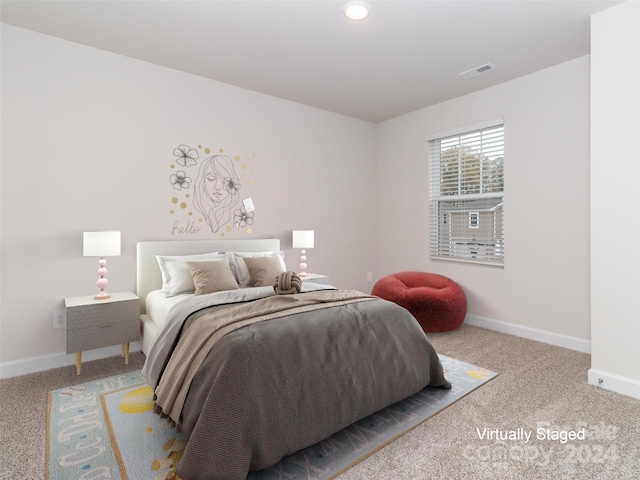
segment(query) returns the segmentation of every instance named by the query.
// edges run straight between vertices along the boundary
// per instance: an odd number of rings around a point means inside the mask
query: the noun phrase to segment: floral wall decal
[[[197,164],[197,161],[199,157],[198,151],[189,147],[185,145],[179,145],[174,151],[174,156],[179,157],[176,161],[179,165],[185,167],[189,167]]]
[[[169,175],[169,182],[173,189],[180,192],[180,197],[172,195],[171,202],[175,205],[169,212],[184,219],[175,220],[172,227],[172,234],[195,234],[201,231],[208,231],[218,233],[222,236],[235,230],[251,234],[254,220],[254,211],[247,211],[245,200],[241,203],[241,197],[248,196],[247,188],[253,186],[253,180],[245,178],[254,170],[249,167],[250,157],[243,160],[238,156],[232,157],[222,154],[211,154],[211,150],[200,145],[196,149],[182,143],[173,150],[174,161],[169,168],[175,169],[177,165],[182,168]],[[249,210],[253,209],[251,201]],[[238,175],[236,168],[240,171]]]
[[[170,176],[170,180],[173,185],[173,188],[178,190],[187,189],[189,188],[191,182],[191,178],[186,175],[184,171],[179,171],[174,174]]]
[[[234,226],[236,227],[243,228],[253,224],[253,220],[254,214],[253,212],[247,212],[244,205],[239,209],[234,210]]]

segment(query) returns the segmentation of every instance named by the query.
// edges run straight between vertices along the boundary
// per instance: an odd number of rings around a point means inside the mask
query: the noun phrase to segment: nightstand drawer
[[[308,273],[307,276],[301,278],[303,282],[308,282],[328,285],[329,283],[329,277],[325,275],[312,273]]]
[[[139,320],[140,304],[138,299],[132,300],[110,302],[109,300],[98,303],[73,306],[67,306],[66,313],[66,326],[68,331],[82,328],[97,327],[107,324],[111,324],[133,322],[137,324]]]
[[[67,338],[66,349],[67,353],[71,353],[89,350],[108,346],[133,342],[139,340],[139,321],[133,322],[107,323],[103,326],[80,328],[68,331]]]

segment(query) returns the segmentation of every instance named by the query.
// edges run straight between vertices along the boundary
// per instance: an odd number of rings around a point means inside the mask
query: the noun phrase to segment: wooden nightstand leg
[[[76,364],[76,369],[78,377],[80,374],[81,376],[81,362],[82,352],[76,352],[75,356]]]
[[[128,365],[129,363],[129,343],[126,343],[122,345],[123,352],[125,360],[125,364]]]

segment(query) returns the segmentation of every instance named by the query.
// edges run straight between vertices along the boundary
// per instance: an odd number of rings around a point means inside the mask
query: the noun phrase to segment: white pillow
[[[270,256],[278,257],[284,271],[286,271],[286,265],[284,261],[284,252],[264,251],[266,252],[224,252],[228,257],[230,263],[231,269],[235,276],[238,283],[241,287],[252,287],[253,283],[248,269],[243,259],[246,257],[272,257]]]
[[[161,272],[163,283],[162,290],[166,297],[174,296],[181,293],[194,292],[195,288],[192,277],[186,263],[188,261],[211,261],[225,259],[226,255],[215,252],[209,252],[211,253],[182,256],[156,256]]]

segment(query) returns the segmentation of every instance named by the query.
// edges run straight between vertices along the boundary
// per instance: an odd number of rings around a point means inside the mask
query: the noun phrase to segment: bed
[[[161,326],[162,318],[152,318],[147,312],[146,301],[148,295],[152,292],[158,292],[162,286],[162,277],[156,256],[177,255],[181,256],[201,254],[212,252],[237,251],[249,252],[280,251],[280,243],[278,239],[239,239],[235,240],[154,241],[140,242],[137,245],[137,268],[136,291],[141,301],[141,311],[140,348],[146,355]],[[181,298],[174,298],[175,303]]]
[[[305,282],[274,288],[272,277],[294,281],[297,277],[287,272],[278,239],[140,242],[137,247],[138,295],[141,299],[141,345],[146,357],[143,374],[156,394],[156,409],[190,439],[176,470],[183,480],[245,479],[249,471],[270,467],[283,457],[322,440],[358,420],[429,386],[450,388],[437,355],[415,318],[406,310],[393,303],[361,292]],[[183,263],[189,268],[196,291],[166,290],[177,277],[185,281]],[[201,272],[210,268],[208,279],[216,285],[212,290],[202,289]],[[171,272],[159,266],[164,259],[172,265]]]

